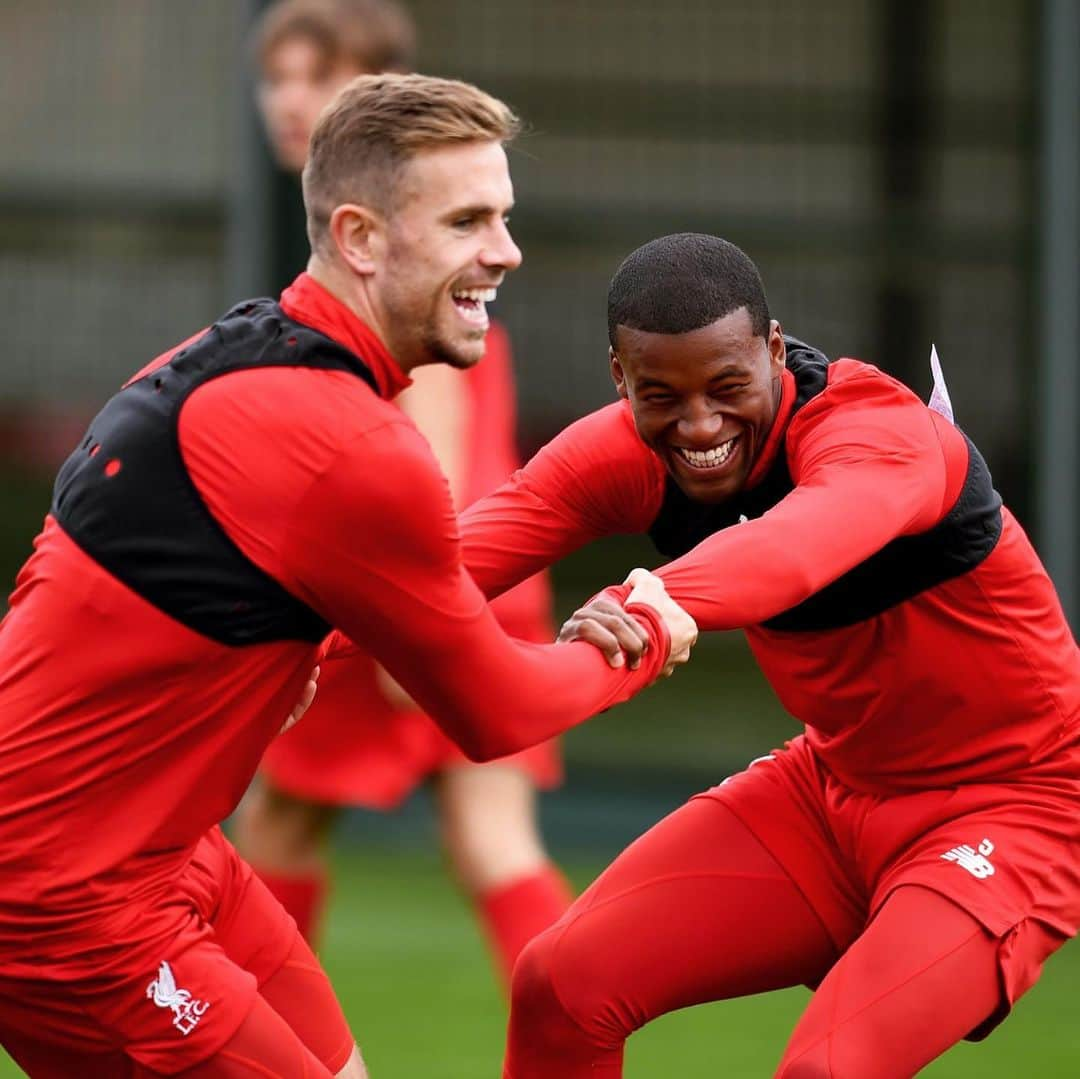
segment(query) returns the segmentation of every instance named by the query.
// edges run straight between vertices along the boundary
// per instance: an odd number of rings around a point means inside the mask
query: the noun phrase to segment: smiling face
[[[520,265],[522,255],[510,235],[506,222],[513,204],[513,192],[505,152],[500,142],[490,141],[448,145],[416,153],[402,170],[393,205],[381,222],[379,241],[373,247],[376,262],[369,295],[375,318],[393,355],[406,371],[424,363],[443,362],[459,368],[470,367],[481,359],[489,323],[486,308],[506,274]]]
[[[781,329],[774,320],[766,337],[753,335],[748,309],[742,307],[698,329],[678,334],[652,333],[618,325],[611,355],[611,370],[619,394],[630,402],[639,436],[661,459],[679,488],[692,500],[711,504],[724,502],[742,490],[768,436],[777,412],[785,353]]]

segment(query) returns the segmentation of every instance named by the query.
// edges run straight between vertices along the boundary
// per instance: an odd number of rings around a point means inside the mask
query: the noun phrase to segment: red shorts
[[[35,1075],[121,1076],[126,1057],[164,1075],[182,1071],[210,1058],[234,1035],[253,1007],[260,986],[273,977],[294,953],[299,939],[295,923],[216,828],[203,838],[168,902],[129,912],[140,929],[137,943],[88,935],[81,951],[68,940],[63,956],[78,955],[77,968],[96,972],[90,976],[66,977],[63,968],[77,965],[43,955],[57,975],[47,980],[0,977],[0,1041],[17,1061],[42,1061],[53,1067]],[[354,1044],[341,1012],[330,1008],[324,1065],[333,1073],[343,1067]],[[319,970],[323,984],[315,983],[320,1001],[333,999],[329,983]],[[162,943],[151,959],[145,953],[144,941],[158,937]],[[160,922],[161,933],[146,934],[146,924]],[[78,1062],[55,1071],[60,1059]]]
[[[374,660],[353,645],[335,646],[322,662],[317,697],[300,723],[270,743],[260,769],[274,787],[295,797],[325,804],[359,806],[381,810],[395,808],[432,774],[471,762],[428,716],[417,710],[396,710],[379,691]],[[550,642],[554,635],[547,620],[540,616],[509,617],[507,603],[520,610],[534,605],[528,591],[546,588],[541,578],[533,578],[498,600],[494,606],[507,633],[522,640]],[[562,763],[557,741],[552,740],[491,763],[524,770],[541,789],[551,789],[563,781]]]
[[[810,903],[841,954],[847,949],[890,895],[901,886],[914,884],[936,891],[969,913],[1000,941],[999,958],[1004,998],[1002,1011],[978,1033],[985,1034],[1037,979],[1046,956],[1080,928],[1080,746],[1013,782],[983,783],[888,796],[857,792],[837,781],[814,755],[803,736],[698,797],[717,798],[730,808],[777,859]]]

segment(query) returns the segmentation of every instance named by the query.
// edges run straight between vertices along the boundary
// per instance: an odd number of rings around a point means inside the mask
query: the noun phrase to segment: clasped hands
[[[670,634],[670,650],[662,675],[669,676],[677,666],[687,661],[699,633],[694,619],[667,594],[663,581],[645,569],[638,568],[631,571],[624,584],[631,585],[631,591],[623,604],[602,594],[580,608],[564,623],[558,638],[560,642],[584,640],[598,648],[613,668],[629,665],[632,670],[637,668],[649,643],[648,633],[628,609],[636,604],[647,605],[659,614]]]
[[[584,640],[598,648],[613,668],[626,665],[635,670],[649,645],[649,634],[628,608],[640,603],[651,607],[663,620],[670,638],[670,649],[662,674],[668,677],[677,666],[687,661],[699,633],[693,618],[668,596],[662,580],[646,570],[639,568],[631,572],[624,583],[632,587],[623,605],[602,595],[579,608],[564,624],[557,639],[561,642]],[[282,734],[300,720],[315,698],[320,668],[315,667],[303,689],[301,697],[281,728]],[[382,676],[393,688],[398,687],[380,668]],[[403,690],[397,689],[403,698],[411,703]]]

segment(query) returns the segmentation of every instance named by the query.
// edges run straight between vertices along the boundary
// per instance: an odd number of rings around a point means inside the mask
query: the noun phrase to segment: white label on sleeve
[[[928,407],[946,418],[951,423],[955,423],[953,408],[947,387],[945,382],[941,365],[936,349],[936,345],[931,345],[930,364],[933,380],[933,386],[928,403]]]

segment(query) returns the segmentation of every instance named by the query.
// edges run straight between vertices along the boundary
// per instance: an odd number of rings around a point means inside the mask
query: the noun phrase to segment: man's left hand
[[[283,734],[299,721],[315,699],[320,669],[317,665],[312,671],[299,699],[296,705],[285,721],[279,732]]]

